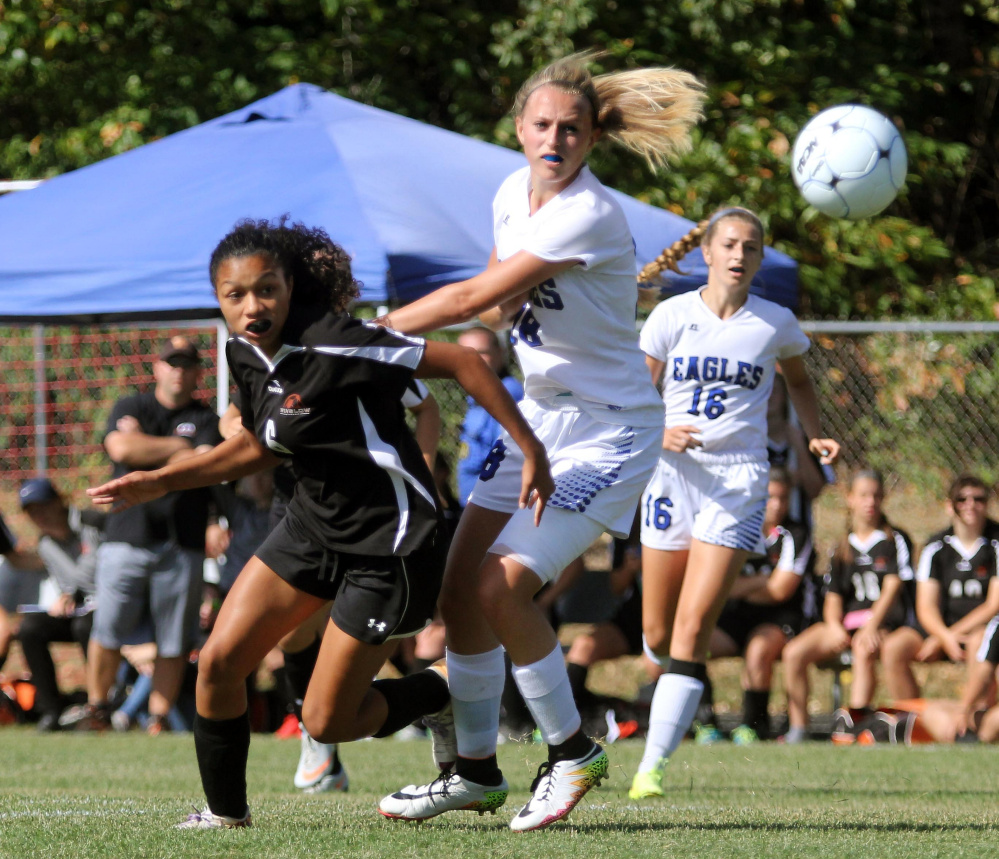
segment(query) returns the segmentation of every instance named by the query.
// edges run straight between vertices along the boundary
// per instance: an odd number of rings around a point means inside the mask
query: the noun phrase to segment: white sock
[[[581,725],[581,720],[574,701],[561,649],[557,644],[555,649],[544,658],[526,666],[513,666],[513,675],[519,689],[546,743],[552,745],[562,743],[578,731]]]
[[[485,758],[495,753],[499,729],[500,707],[505,678],[505,662],[503,649],[499,647],[485,653],[464,655],[447,650],[448,684],[452,700],[458,751],[460,757],[475,759]]]
[[[664,674],[659,678],[652,701],[649,726],[644,754],[638,772],[647,772],[653,770],[660,758],[671,756],[680,743],[692,723],[697,710],[704,687],[703,681],[686,675]]]

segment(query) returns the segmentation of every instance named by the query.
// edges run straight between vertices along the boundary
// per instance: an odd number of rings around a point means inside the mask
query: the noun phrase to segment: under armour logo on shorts
[[[387,626],[386,622],[379,622],[374,618],[370,618],[368,622],[368,627],[377,629],[379,633],[380,632],[384,632]]]

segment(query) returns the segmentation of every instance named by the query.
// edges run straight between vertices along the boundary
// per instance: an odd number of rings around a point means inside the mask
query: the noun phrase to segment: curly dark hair
[[[292,303],[296,305],[318,306],[338,312],[346,309],[351,301],[359,297],[361,285],[352,275],[349,256],[323,229],[289,221],[289,216],[285,215],[275,221],[243,219],[221,240],[212,253],[209,268],[211,283],[216,287],[218,270],[222,262],[232,258],[262,254],[270,256],[293,281]]]

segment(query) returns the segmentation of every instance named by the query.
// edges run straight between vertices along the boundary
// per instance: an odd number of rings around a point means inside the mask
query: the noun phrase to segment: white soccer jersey
[[[525,378],[525,397],[545,399],[568,394],[597,420],[620,425],[655,426],[662,422],[662,405],[649,376],[635,329],[637,287],[634,242],[621,207],[586,167],[568,188],[530,215],[530,169],[526,167],[506,178],[493,203],[495,248],[500,262],[523,250],[547,261],[580,260],[580,264],[535,287],[513,323],[515,350]]]
[[[700,428],[701,453],[734,455],[741,459],[767,459],[767,408],[777,361],[805,353],[810,342],[790,310],[751,294],[742,308],[726,320],[721,319],[704,303],[699,289],[664,301],[652,311],[641,332],[641,347],[648,355],[664,363],[663,398],[666,405],[666,426],[691,425]]]

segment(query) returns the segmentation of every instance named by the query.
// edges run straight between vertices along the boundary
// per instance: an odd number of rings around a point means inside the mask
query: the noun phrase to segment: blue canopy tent
[[[295,220],[324,227],[352,256],[355,276],[365,284],[361,300],[379,303],[406,302],[441,285],[473,275],[484,267],[492,247],[491,198],[504,177],[525,162],[518,153],[348,100],[312,85],[296,84],[234,112],[115,157],[50,180],[33,190],[0,198],[0,321],[23,323],[200,319],[219,315],[206,273],[210,250],[240,217],[273,218],[288,213]],[[635,237],[640,264],[649,260],[693,226],[690,221],[619,194]],[[788,307],[797,304],[796,266],[788,257],[769,249],[753,290]],[[691,276],[675,281],[678,290],[704,282],[704,263],[697,251],[683,261]]]

